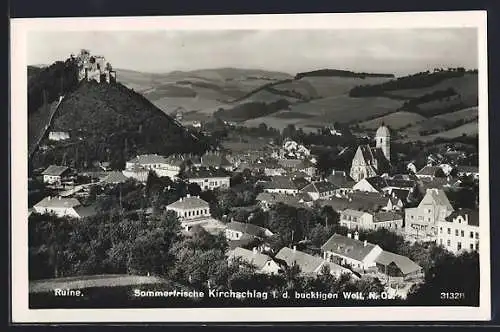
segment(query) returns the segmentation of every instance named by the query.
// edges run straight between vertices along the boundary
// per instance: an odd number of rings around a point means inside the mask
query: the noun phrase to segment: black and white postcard
[[[224,322],[335,321],[470,321],[490,319],[490,250],[486,12],[463,12],[381,13],[90,18],[13,19],[11,27],[11,161],[12,321],[16,322]]]

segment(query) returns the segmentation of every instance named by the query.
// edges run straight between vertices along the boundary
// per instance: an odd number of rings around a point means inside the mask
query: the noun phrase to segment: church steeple
[[[375,139],[376,141],[376,147],[381,149],[385,157],[390,161],[390,132],[388,128],[382,122],[382,124],[378,129],[376,133]]]

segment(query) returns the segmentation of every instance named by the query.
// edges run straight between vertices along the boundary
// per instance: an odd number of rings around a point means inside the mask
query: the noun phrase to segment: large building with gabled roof
[[[383,125],[377,129],[377,131],[375,136],[376,146],[372,147],[368,145],[360,145],[357,150],[353,159],[350,174],[352,179],[357,182],[365,178],[376,176],[388,171],[390,167],[390,133],[388,128]]]

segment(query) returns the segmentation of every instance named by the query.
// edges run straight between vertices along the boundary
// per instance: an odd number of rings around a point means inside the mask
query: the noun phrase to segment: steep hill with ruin
[[[202,152],[208,147],[203,136],[191,132],[159,109],[141,95],[117,82],[112,82],[89,80],[82,80],[77,82],[74,87],[63,90],[64,97],[55,112],[42,112],[49,106],[35,104],[29,112],[29,127],[38,124],[39,131],[29,129],[33,136],[43,135],[31,159],[32,167],[37,168],[52,164],[64,164],[81,168],[89,167],[96,162],[110,162],[112,167],[117,168],[123,167],[126,160],[138,154],[145,153],[165,154],[189,152]],[[43,82],[36,82],[40,77],[40,72],[31,77],[30,84],[37,87],[36,91],[46,91],[48,87],[57,85],[60,79],[60,73],[64,73],[63,66],[58,65],[59,71],[45,72]],[[50,141],[47,134],[51,131],[68,133],[70,138],[62,141]],[[53,105],[53,100],[45,97],[48,105]]]

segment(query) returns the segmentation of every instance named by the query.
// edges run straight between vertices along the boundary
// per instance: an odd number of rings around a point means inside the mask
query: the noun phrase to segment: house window
[[[451,232],[451,228],[448,228],[447,230],[447,234],[449,234],[450,236]]]
[[[448,247],[451,246],[451,241],[449,240],[447,240],[447,245]]]
[[[411,219],[414,219],[414,217],[415,216],[411,215]]]
[[[476,243],[475,248],[477,252],[479,249],[479,243]]]
[[[428,222],[432,221],[431,220],[431,218],[428,218]]]
[[[474,250],[474,245],[472,244],[470,244],[470,250]]]
[[[455,236],[459,236],[459,231],[457,228],[455,231]]]
[[[443,232],[443,230],[441,226],[440,228],[440,234],[444,233]]]
[[[461,242],[458,242],[457,245],[457,251],[460,251],[462,249],[462,245]]]
[[[431,210],[429,209],[426,211],[429,213],[431,213]]]
[[[474,232],[471,231],[470,234],[470,238],[473,239],[474,237]]]
[[[478,239],[479,239],[479,234],[477,231],[475,234],[475,238]]]
[[[464,237],[464,230],[461,230],[461,237]]]
[[[443,245],[443,239],[441,237],[440,241],[440,245]]]

